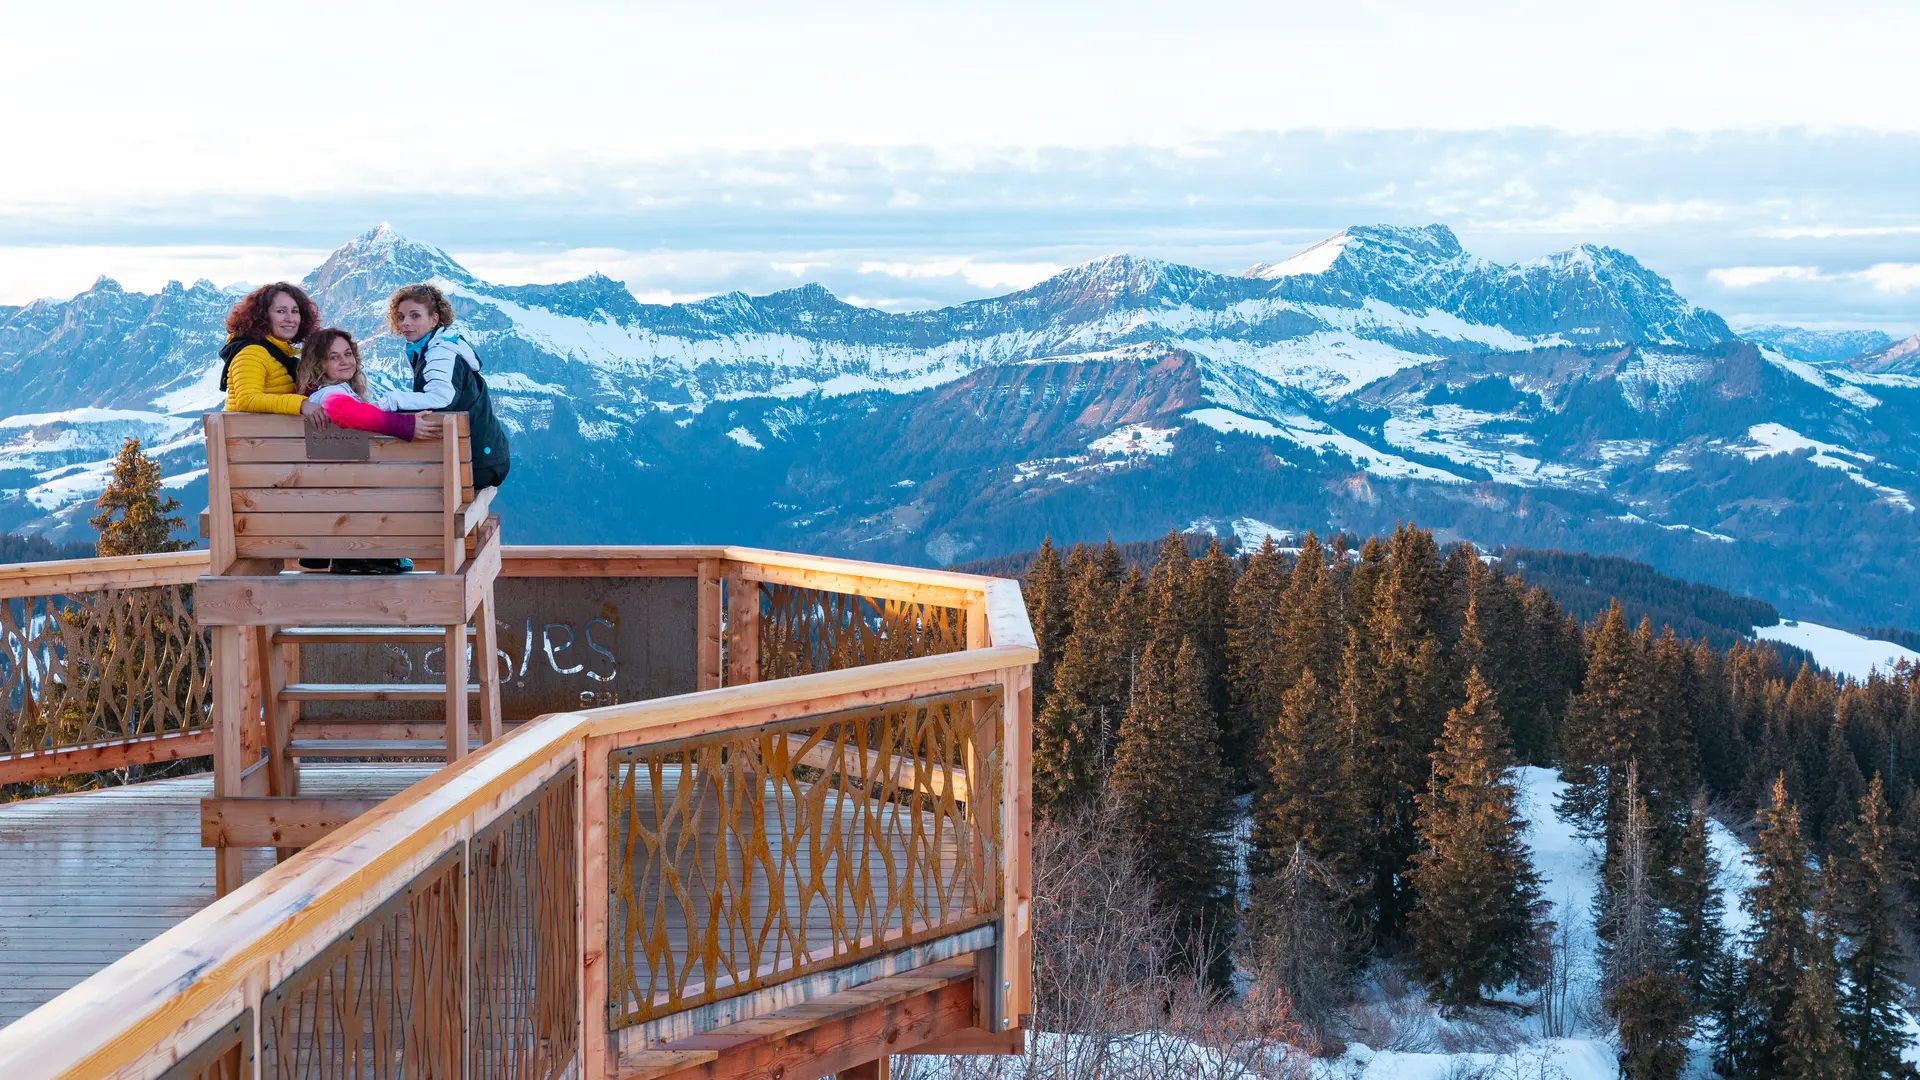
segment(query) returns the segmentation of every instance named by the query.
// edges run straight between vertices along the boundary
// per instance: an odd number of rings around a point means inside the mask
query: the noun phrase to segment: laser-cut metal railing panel
[[[277,987],[267,990],[261,1006],[262,1078],[353,1078],[357,1080],[437,1080],[461,1076],[464,1059],[463,911],[464,851],[455,847]]]
[[[469,1076],[507,1080],[545,1080],[563,1075],[576,1055],[578,1038],[577,891],[577,770],[569,764],[476,835],[471,842],[472,922],[469,943],[471,1049]]]
[[[609,760],[609,1025],[621,1027],[988,922],[999,912],[1001,892],[1001,709],[997,690],[981,689],[789,721],[719,737],[615,750]]]
[[[760,677],[762,681],[956,651],[966,647],[964,611],[956,608],[763,583],[764,606],[761,623]]]
[[[169,585],[0,600],[0,753],[16,753],[205,727],[211,702],[209,639],[191,614],[191,586]]]

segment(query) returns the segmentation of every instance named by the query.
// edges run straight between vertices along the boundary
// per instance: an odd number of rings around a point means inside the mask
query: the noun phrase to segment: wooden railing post
[[[581,831],[578,848],[580,901],[578,908],[579,989],[580,1055],[579,1080],[609,1080],[614,1074],[616,1046],[610,1036],[609,1013],[609,920],[610,916],[609,861],[611,837],[609,814],[609,753],[613,740],[607,737],[590,737],[580,742],[578,819]]]
[[[722,594],[721,561],[717,559],[701,559],[699,565],[697,591],[696,690],[718,689],[722,684],[721,648]]]
[[[1023,1028],[1030,1010],[1031,975],[1032,823],[1031,759],[1032,667],[1021,667],[1003,671],[1001,683],[1004,695],[1003,783],[1004,889],[999,951],[1001,973],[999,1030]]]
[[[761,620],[761,586],[735,573],[725,579],[726,603],[725,681],[728,686],[742,685],[758,681],[759,671]]]

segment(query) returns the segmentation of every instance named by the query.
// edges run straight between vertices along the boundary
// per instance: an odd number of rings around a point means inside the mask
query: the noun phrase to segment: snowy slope
[[[1844,630],[1803,621],[1783,620],[1779,625],[1756,628],[1755,636],[1762,640],[1775,641],[1807,650],[1821,666],[1829,670],[1864,682],[1875,668],[1885,673],[1901,662],[1920,666],[1920,653],[1894,643],[1869,639]]]

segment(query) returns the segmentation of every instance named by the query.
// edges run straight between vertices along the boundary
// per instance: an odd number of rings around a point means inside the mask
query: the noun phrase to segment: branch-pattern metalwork
[[[211,701],[209,637],[191,615],[191,586],[169,585],[0,601],[0,753],[14,753],[206,727]]]
[[[261,1005],[262,1077],[351,1077],[360,1080],[433,1080],[462,1076],[464,1063],[463,850],[456,847],[265,996]]]
[[[521,1080],[543,1080],[564,1075],[576,1053],[578,1026],[576,769],[569,765],[476,835],[471,844],[472,926],[469,944],[472,1039],[470,1075]]]
[[[201,1045],[161,1073],[158,1080],[240,1080],[252,1076],[253,1046],[253,1009],[246,1009],[207,1038]]]
[[[1001,708],[997,689],[980,689],[773,724],[724,736],[614,750],[609,759],[609,1025],[619,1028],[983,923],[997,916],[1001,893]]]
[[[966,648],[964,611],[956,608],[763,583],[759,677],[762,681],[956,651]]]

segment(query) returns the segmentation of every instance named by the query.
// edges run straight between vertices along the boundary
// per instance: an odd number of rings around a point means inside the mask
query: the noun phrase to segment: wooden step
[[[392,627],[289,627],[276,631],[272,639],[274,644],[443,644],[445,639],[445,629],[439,628]],[[465,627],[466,636],[474,637],[474,627]]]
[[[311,759],[328,758],[366,758],[387,759],[410,758],[445,758],[446,749],[442,740],[378,740],[323,739],[319,740],[292,740],[288,745],[290,754],[295,757]],[[481,740],[469,738],[469,750],[477,750],[486,745]]]
[[[294,724],[294,738],[306,740],[369,740],[398,741],[439,740],[444,737],[445,720],[430,720],[415,722],[396,722],[336,719],[312,720],[302,717]],[[469,732],[471,738],[480,738],[481,726],[470,719]]]
[[[446,694],[444,684],[343,684],[293,683],[286,686],[279,694],[280,701],[401,701],[444,700]],[[466,690],[470,696],[481,693],[480,685],[469,683]]]

